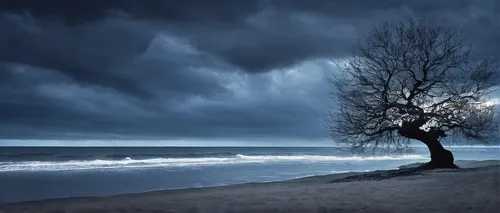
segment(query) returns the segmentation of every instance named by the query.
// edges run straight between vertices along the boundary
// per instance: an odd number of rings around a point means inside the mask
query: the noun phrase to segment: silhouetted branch
[[[337,142],[349,144],[353,150],[362,151],[369,147],[382,146],[398,150],[408,147],[408,129],[441,132],[443,137],[450,134],[480,141],[496,136],[499,126],[494,120],[494,106],[488,103],[488,95],[497,82],[493,76],[496,70],[494,60],[487,58],[479,59],[471,56],[471,46],[465,43],[461,33],[422,19],[407,18],[404,22],[396,23],[388,22],[375,28],[353,48],[352,55],[338,63],[339,72],[331,80],[339,106],[327,115],[326,119],[331,135]]]

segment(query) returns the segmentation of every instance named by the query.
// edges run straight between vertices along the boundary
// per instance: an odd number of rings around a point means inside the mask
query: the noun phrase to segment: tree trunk
[[[454,157],[452,153],[448,150],[445,149],[441,144],[438,139],[430,139],[432,140],[426,139],[428,140],[422,141],[422,142],[427,145],[428,148],[430,152],[431,161],[420,167],[427,169],[446,168],[450,168],[459,169],[457,168],[459,167],[454,164]]]
[[[446,136],[443,131],[432,129],[428,131],[425,131],[419,128],[423,123],[416,123],[415,125],[411,125],[415,123],[410,123],[403,126],[403,128],[398,132],[403,136],[412,139],[418,140],[424,143],[428,148],[430,152],[431,161],[419,167],[418,169],[427,169],[446,168],[450,168],[459,169],[454,163],[454,158],[452,153],[448,150],[443,147],[440,142],[440,138],[444,137]]]

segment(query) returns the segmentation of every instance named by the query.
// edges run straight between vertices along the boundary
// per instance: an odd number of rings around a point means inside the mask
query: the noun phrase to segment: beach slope
[[[334,212],[497,212],[500,208],[500,161],[481,161],[477,162],[457,162],[463,169],[455,170],[449,169],[399,174],[394,171],[379,171],[364,173],[352,173],[318,176],[286,181],[267,183],[252,183],[220,187],[159,191],[98,198],[73,198],[8,204],[0,205],[0,213],[103,213],[107,212],[118,213],[126,213],[133,212],[150,213],[185,212],[191,213],[270,212],[295,212],[299,213],[310,212],[321,213]]]

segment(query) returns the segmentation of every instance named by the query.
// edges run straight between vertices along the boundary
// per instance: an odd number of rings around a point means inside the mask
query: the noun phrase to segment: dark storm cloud
[[[244,21],[245,17],[267,9],[300,12],[321,13],[338,17],[356,18],[362,15],[368,15],[384,10],[400,9],[406,7],[419,12],[427,12],[462,9],[467,6],[490,1],[452,0],[446,0],[436,1],[432,0],[412,1],[390,0],[376,1],[354,0],[316,0],[312,1],[292,0],[256,0],[242,1],[220,0],[205,1],[201,0],[150,0],[146,2],[138,0],[109,0],[95,1],[75,0],[71,1],[59,0],[4,0],[0,6],[0,10],[19,13],[27,12],[38,18],[61,20],[69,24],[80,24],[109,17],[116,12],[123,12],[135,18],[142,19],[157,19],[175,22],[181,21],[186,22],[227,22]]]
[[[32,66],[53,69],[63,73],[79,81],[86,83],[105,84],[123,91],[147,96],[146,91],[126,76],[110,72],[110,68],[116,64],[129,59],[146,48],[152,35],[143,35],[139,32],[125,29],[128,27],[141,28],[132,24],[125,26],[120,26],[121,23],[105,23],[77,28],[68,28],[52,23],[39,22],[31,18],[8,14],[0,19],[0,29],[5,29],[0,37],[0,45],[5,48],[0,48],[0,60],[12,63],[27,64]]]
[[[259,1],[239,1],[217,0],[208,1],[196,0],[148,0],[147,2],[138,0],[105,0],[97,1],[75,0],[70,1],[62,0],[7,0],[2,2],[0,9],[6,11],[20,13],[28,12],[35,17],[48,20],[53,19],[61,21],[66,24],[75,25],[82,24],[107,18],[111,16],[124,13],[138,19],[159,20],[163,20],[175,22],[233,22],[246,15],[257,11],[259,6]]]
[[[2,138],[94,138],[199,137],[291,137],[320,138],[325,136],[321,117],[329,103],[325,78],[330,68],[322,62],[318,64],[313,61],[347,55],[351,44],[374,25],[386,20],[397,20],[406,15],[419,15],[443,17],[450,26],[463,28],[474,42],[477,52],[500,57],[499,2],[491,0],[398,1],[394,0],[374,1],[356,0],[342,1],[320,0],[252,0],[247,1],[215,0],[211,1],[195,0],[176,1],[172,0],[107,0],[95,1],[73,0],[6,0],[0,2],[0,131]]]
[[[0,28],[9,29],[1,34],[0,45],[5,48],[0,49],[0,60],[7,63],[16,64],[26,64],[31,66],[55,70],[81,83],[107,87],[142,98],[151,98],[154,94],[154,88],[149,87],[147,81],[161,78],[167,86],[183,84],[191,86],[180,88],[181,90],[192,89],[199,92],[208,88],[198,88],[207,84],[197,79],[195,83],[189,82],[190,77],[180,66],[187,66],[185,61],[183,65],[180,60],[190,60],[194,58],[180,59],[168,52],[160,52],[156,54],[166,59],[159,64],[155,61],[143,62],[145,60],[135,60],[138,56],[148,51],[154,51],[154,48],[150,48],[158,31],[153,25],[143,22],[115,19],[108,19],[89,25],[84,25],[77,27],[67,27],[48,22],[39,22],[30,17],[24,17],[10,14],[1,19]],[[197,61],[188,63],[193,66]],[[124,63],[132,67],[123,67]],[[136,67],[142,63],[141,67]]]
[[[194,44],[201,48],[217,55],[230,63],[252,72],[265,72],[273,68],[281,68],[290,66],[301,60],[314,58],[342,56],[347,53],[351,45],[357,41],[358,36],[369,31],[374,24],[378,24],[386,20],[398,20],[402,17],[409,15],[434,16],[438,19],[445,18],[447,23],[453,27],[459,29],[465,28],[465,34],[475,41],[480,53],[500,55],[500,51],[496,47],[500,42],[497,38],[500,31],[491,29],[498,29],[498,9],[500,4],[493,1],[355,1],[273,1],[257,13],[250,15],[239,24],[229,28],[224,25],[215,25],[201,29],[197,26],[195,30],[203,34],[189,32],[185,35],[193,40]]]
[[[34,0],[11,0],[1,3],[3,10],[20,14],[27,13],[38,19],[59,21],[69,25],[80,25],[98,21],[112,17],[127,17],[134,19],[162,22],[172,25],[181,25],[181,31],[187,31],[185,36],[191,38],[194,44],[215,54],[233,64],[250,71],[266,71],[270,68],[288,66],[304,58],[344,54],[358,34],[365,32],[375,22],[413,13],[428,15],[455,12],[460,16],[476,5],[494,9],[499,7],[494,1],[446,0],[402,1],[396,0],[374,1],[355,0],[345,1],[317,0],[313,1],[291,0],[258,0],[240,1],[218,0],[213,1],[193,0],[182,1],[170,0],[152,0],[147,2],[136,0],[73,1],[55,0],[38,1]],[[343,36],[325,35],[319,32],[327,30],[334,30],[343,26],[331,21],[336,19],[357,27],[349,32],[339,32]],[[254,24],[248,21],[255,16],[264,16]],[[311,22],[300,20],[299,15],[310,16]],[[490,20],[486,17],[479,17],[483,20]],[[266,22],[267,26],[261,26],[262,22]]]

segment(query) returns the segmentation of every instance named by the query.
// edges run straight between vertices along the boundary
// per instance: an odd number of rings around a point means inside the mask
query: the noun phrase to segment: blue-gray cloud
[[[499,2],[492,0],[468,1],[368,1],[284,0],[235,1],[223,0],[209,1],[193,0],[181,1],[157,0],[145,1],[131,0],[75,1],[49,0],[8,0],[0,2],[0,88],[0,138],[98,138],[215,138],[268,138],[277,137],[317,139],[325,136],[322,117],[330,102],[326,77],[333,70],[327,59],[348,55],[350,45],[374,25],[386,20],[396,20],[407,15],[434,15],[444,18],[451,26],[463,29],[474,43],[477,53],[500,57]]]

